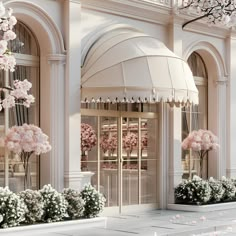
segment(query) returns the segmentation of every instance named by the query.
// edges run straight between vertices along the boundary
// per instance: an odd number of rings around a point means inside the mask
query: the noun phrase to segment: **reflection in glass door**
[[[100,114],[97,110],[93,116],[90,110],[90,116],[82,116],[82,122],[89,123],[97,132],[97,146],[89,153],[88,164],[88,170],[96,173],[92,178],[92,183],[98,190],[104,194],[107,200],[106,207],[116,207],[121,212],[130,206],[137,205],[152,204],[156,206],[157,202],[157,170],[159,157],[158,156],[158,145],[156,141],[157,129],[157,120],[155,114],[153,116],[142,114],[142,118],[139,112],[132,115],[132,112],[110,112]]]

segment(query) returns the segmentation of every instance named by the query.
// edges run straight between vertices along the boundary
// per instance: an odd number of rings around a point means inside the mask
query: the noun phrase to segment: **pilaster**
[[[50,104],[51,109],[50,132],[51,136],[50,142],[52,146],[50,157],[50,182],[54,188],[61,191],[64,187],[64,181],[63,177],[64,169],[64,146],[65,138],[64,140],[65,135],[64,126],[64,96],[65,98],[64,90],[65,64],[66,56],[62,54],[52,54],[47,57],[50,67],[50,72],[51,76],[50,85],[50,99],[51,97]]]
[[[90,172],[82,173],[80,167],[80,127],[81,123],[80,104],[80,88],[81,66],[81,6],[80,1],[74,0],[64,1],[64,5],[65,13],[64,22],[66,30],[66,35],[67,63],[66,70],[65,93],[65,128],[65,160],[64,177],[65,187],[68,187],[80,190],[83,184],[90,181],[90,177],[94,174]]]
[[[227,39],[226,43],[227,49],[227,62],[228,70],[229,78],[228,76],[227,97],[227,101],[225,104],[227,111],[228,115],[227,120],[227,135],[228,139],[226,145],[227,145],[226,164],[226,169],[227,177],[236,177],[236,147],[235,149],[236,140],[236,94],[235,90],[236,86],[236,71],[235,62],[236,42],[236,38],[234,34],[233,36],[233,32],[232,32]]]
[[[181,182],[183,173],[182,166],[182,159],[181,161],[182,153],[181,145],[182,139],[182,112],[180,107],[175,107],[169,109],[169,136],[168,143],[166,144],[168,151],[169,155],[168,172],[168,183],[169,187],[168,196],[168,203],[174,203],[174,188]],[[177,55],[181,57],[183,52],[182,37],[182,27],[180,22],[173,22],[169,27],[169,48]]]
[[[182,130],[181,125],[182,115],[181,108],[175,107],[171,108],[170,107],[170,112],[169,125],[170,129],[169,134],[169,147],[170,151],[169,156],[169,171],[168,169],[169,177],[169,199],[168,203],[174,203],[174,188],[181,182],[182,178],[182,174],[183,174],[181,157],[182,153],[181,145],[182,135]]]
[[[219,143],[220,147],[218,151],[217,162],[217,174],[216,178],[221,179],[222,176],[226,176],[226,163],[227,151],[227,147],[226,147],[228,139],[227,134],[227,105],[226,107],[227,101],[227,78],[222,77],[220,80],[216,81],[217,90],[218,98],[218,135]]]

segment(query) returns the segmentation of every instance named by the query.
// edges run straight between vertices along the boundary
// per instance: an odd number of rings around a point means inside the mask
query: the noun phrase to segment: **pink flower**
[[[4,139],[4,143],[7,148],[11,151],[19,154],[23,152],[26,153],[33,153],[37,155],[40,155],[41,153],[45,153],[51,150],[51,146],[48,141],[48,136],[44,134],[40,128],[36,126],[33,125],[23,124],[23,126],[14,126],[8,130],[8,131]]]
[[[123,138],[123,148],[126,149],[127,152],[131,153],[133,149],[137,146],[138,142],[138,138],[136,134],[131,132],[130,132],[125,136]]]
[[[11,30],[7,30],[9,31],[4,32],[3,39],[7,41],[12,40],[14,40],[16,38],[16,34]]]
[[[195,151],[205,150],[206,151],[214,149],[214,150],[219,146],[217,142],[217,138],[211,131],[207,130],[201,130],[201,129],[197,131],[192,131],[188,136],[188,137],[183,140],[182,144],[182,148],[185,150],[190,149],[190,148],[194,150]]]
[[[88,124],[84,123],[81,123],[81,150],[82,152],[89,151],[95,146],[97,142],[97,138],[95,132],[92,127]]]

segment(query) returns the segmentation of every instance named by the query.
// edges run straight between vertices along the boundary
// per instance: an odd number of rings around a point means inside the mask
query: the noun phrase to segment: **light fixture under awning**
[[[195,85],[192,73],[187,63],[172,52],[160,41],[148,35],[139,32],[127,31],[114,31],[106,34],[93,44],[86,57],[84,65],[82,69],[81,94],[81,101],[97,101],[134,102],[139,101],[156,102],[161,101],[179,103],[191,103],[198,104],[198,91]]]

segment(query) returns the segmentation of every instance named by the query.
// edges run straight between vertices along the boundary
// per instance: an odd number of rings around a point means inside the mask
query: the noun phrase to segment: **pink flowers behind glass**
[[[109,138],[107,134],[104,134],[101,138],[100,146],[104,153],[108,151],[110,151],[111,154],[113,154],[117,148],[117,136],[118,135],[114,134],[110,137]]]
[[[134,133],[130,132],[128,133],[127,134],[127,135],[123,137],[123,148],[126,149],[127,152],[130,153],[131,153],[134,148],[138,145],[138,136]]]
[[[8,131],[3,141],[5,145],[8,149],[9,150],[15,153],[20,154],[23,152],[28,153],[39,155],[42,153],[46,153],[51,150],[51,146],[48,141],[48,136],[42,132],[42,130],[38,127],[34,125],[23,124],[22,126],[14,126],[8,130]]]
[[[25,79],[24,81],[14,80],[12,89],[8,89],[6,88],[0,89],[0,91],[7,92],[5,91],[11,90],[9,94],[8,93],[2,101],[0,98],[0,110],[1,112],[2,108],[9,108],[13,107],[17,104],[21,104],[27,107],[30,107],[31,103],[33,103],[35,100],[34,96],[27,93],[31,89],[32,85],[29,81]]]
[[[212,132],[208,130],[203,130],[201,129],[197,131],[192,131],[188,136],[188,137],[184,139],[182,143],[182,147],[184,150],[191,149],[194,151],[198,151],[196,152],[203,151],[216,150],[219,146],[217,142],[217,138]]]
[[[81,150],[82,152],[89,151],[95,146],[97,142],[97,138],[94,129],[90,125],[85,123],[81,123]]]
[[[148,144],[148,135],[146,132],[141,138],[141,150],[142,150],[146,148],[147,148]]]

